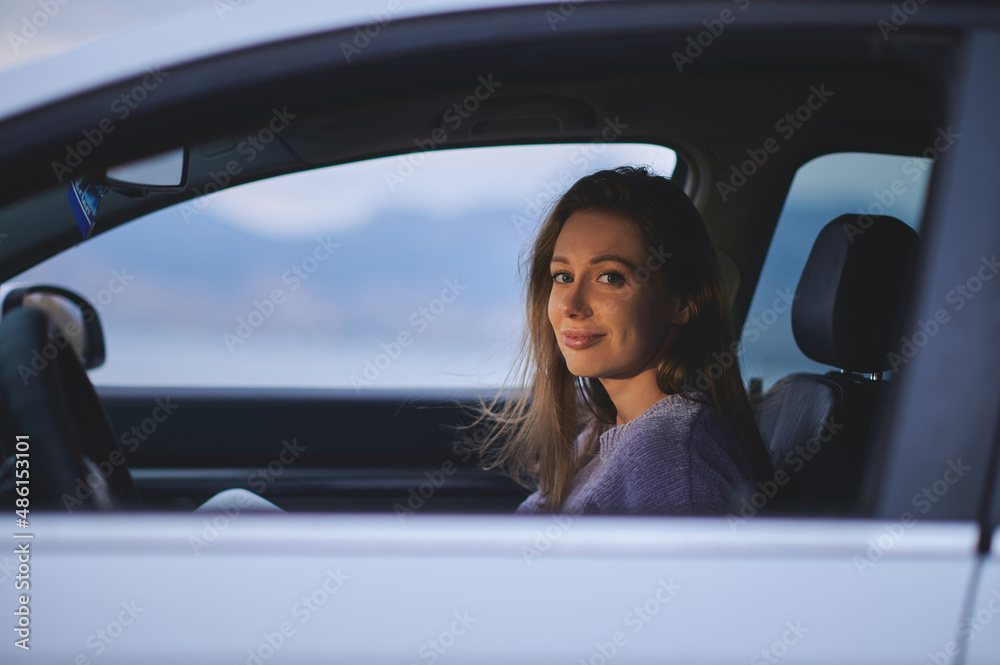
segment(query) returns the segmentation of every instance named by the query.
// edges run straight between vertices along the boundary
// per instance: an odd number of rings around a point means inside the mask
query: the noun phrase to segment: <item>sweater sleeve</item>
[[[532,513],[536,513],[543,512],[543,507],[544,501],[539,490],[537,490],[524,499],[515,510],[515,514]],[[585,428],[576,438],[574,444],[575,449],[579,454],[589,430]]]

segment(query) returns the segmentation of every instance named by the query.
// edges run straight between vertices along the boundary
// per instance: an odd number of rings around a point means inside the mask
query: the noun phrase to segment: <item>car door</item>
[[[873,478],[874,500],[870,519],[650,518],[484,515],[315,515],[261,516],[245,514],[94,517],[46,515],[38,518],[32,604],[38,658],[100,657],[106,662],[232,659],[240,662],[319,661],[333,656],[360,662],[517,661],[646,662],[670,657],[681,662],[957,662],[968,647],[969,662],[989,662],[998,634],[992,627],[965,641],[962,621],[988,600],[996,566],[984,512],[995,477],[999,350],[995,346],[1000,296],[983,281],[961,313],[915,356],[896,381],[878,437],[885,452]],[[969,29],[962,38],[947,106],[947,122],[974,140],[958,141],[935,168],[924,245],[908,321],[923,320],[992,258],[1000,230],[994,222],[997,133],[991,122],[1000,109],[989,71],[1000,52],[1000,40],[994,31]],[[716,19],[694,3],[663,22],[679,35],[697,35]],[[609,15],[575,6],[576,24],[557,22],[556,29],[584,36]],[[776,4],[759,16],[798,27]],[[921,496],[934,510],[919,516]]]

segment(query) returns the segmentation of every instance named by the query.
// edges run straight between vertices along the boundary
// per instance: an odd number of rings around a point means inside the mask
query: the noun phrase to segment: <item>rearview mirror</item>
[[[183,190],[186,183],[188,156],[187,148],[185,147],[107,169],[104,183],[114,189],[126,193],[167,192]]]
[[[56,286],[40,285],[23,288],[17,288],[10,291],[4,299],[2,309],[3,314],[22,306],[34,307],[45,312],[48,316],[53,328],[48,335],[57,346],[63,347],[67,345],[73,349],[85,369],[93,369],[102,365],[105,360],[105,347],[102,327],[94,307],[81,296],[71,291]]]

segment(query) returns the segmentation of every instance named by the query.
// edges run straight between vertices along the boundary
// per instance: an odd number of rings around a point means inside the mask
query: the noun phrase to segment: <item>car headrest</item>
[[[895,340],[891,339],[896,329],[916,258],[918,235],[912,228],[894,217],[850,214],[840,216],[825,226],[817,237],[800,279],[792,308],[792,327],[795,341],[804,354],[815,361],[849,371],[864,373],[879,373],[890,368],[888,356]]]

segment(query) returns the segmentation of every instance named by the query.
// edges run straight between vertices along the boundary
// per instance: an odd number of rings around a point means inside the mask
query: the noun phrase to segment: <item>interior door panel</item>
[[[98,388],[146,508],[190,510],[220,490],[239,487],[253,491],[289,510],[350,511],[394,511],[399,504],[403,509],[454,512],[512,512],[528,492],[498,473],[481,471],[466,444],[482,434],[474,429],[452,429],[473,419],[461,410],[476,403],[470,396],[451,398],[430,391],[416,396],[399,392],[385,392],[361,399],[351,391],[330,390],[146,389]]]

